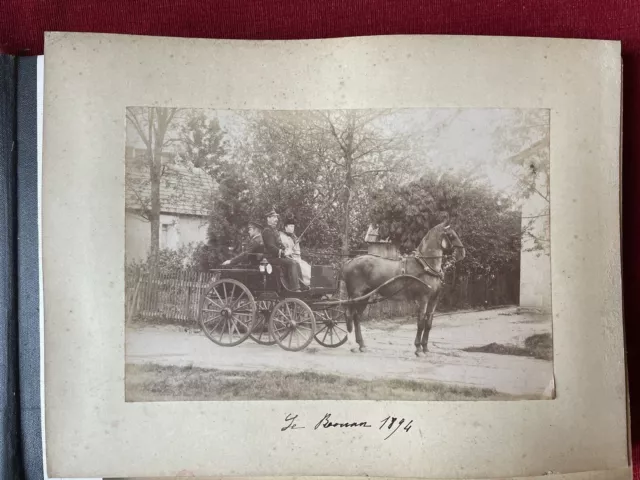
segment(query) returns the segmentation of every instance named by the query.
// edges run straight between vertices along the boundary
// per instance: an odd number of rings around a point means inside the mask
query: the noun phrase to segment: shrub
[[[148,273],[154,270],[159,274],[176,274],[185,270],[200,270],[199,260],[199,252],[203,249],[203,244],[198,242],[194,242],[182,246],[176,250],[168,249],[160,249],[158,252],[157,262],[153,265],[153,260],[150,253],[144,261],[132,261],[126,267],[126,272],[127,278],[135,274]]]

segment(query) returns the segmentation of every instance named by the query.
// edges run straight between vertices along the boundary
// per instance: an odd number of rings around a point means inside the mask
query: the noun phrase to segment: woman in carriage
[[[292,215],[288,215],[284,221],[284,232],[279,232],[281,241],[285,248],[285,257],[293,259],[299,264],[302,276],[301,281],[308,287],[310,287],[311,277],[311,266],[301,258],[301,253],[299,239],[294,232],[296,223],[295,217]]]

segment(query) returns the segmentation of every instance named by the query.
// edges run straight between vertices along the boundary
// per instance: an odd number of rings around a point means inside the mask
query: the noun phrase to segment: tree
[[[550,243],[549,232],[550,200],[550,161],[549,110],[523,109],[514,111],[510,115],[510,119],[495,130],[494,140],[500,151],[504,152],[503,163],[516,180],[516,194],[523,209],[522,236],[526,244],[525,251],[542,251],[548,254]]]
[[[379,227],[380,238],[387,238],[398,246],[402,252],[408,253],[415,249],[424,235],[441,220],[443,211],[449,215],[452,227],[458,234],[465,247],[467,255],[458,268],[460,273],[489,274],[512,268],[520,258],[519,216],[508,199],[493,191],[486,181],[476,178],[471,179],[463,172],[455,173],[429,172],[418,180],[401,186],[394,186],[380,192],[373,197],[370,215],[371,222]]]
[[[160,220],[160,184],[164,165],[162,156],[164,148],[174,140],[167,135],[178,112],[178,108],[152,107],[127,107],[126,116],[127,121],[135,130],[146,147],[145,162],[149,170],[150,196],[147,203],[144,199],[140,199],[142,214],[150,223],[151,233],[150,253],[152,262],[156,262],[159,248]]]
[[[246,131],[235,154],[237,163],[241,165],[244,177],[249,183],[256,205],[256,214],[264,213],[264,209],[273,207],[286,215],[288,209],[294,209],[299,222],[299,233],[308,226],[304,243],[308,248],[333,252],[342,245],[347,253],[348,246],[357,242],[358,232],[361,237],[364,232],[357,229],[345,229],[347,219],[361,221],[369,192],[383,181],[385,174],[394,171],[393,161],[398,160],[399,155],[393,156],[391,151],[394,146],[400,144],[400,138],[385,138],[379,126],[373,123],[384,118],[384,112],[333,112],[301,111],[297,112],[247,112],[242,115]],[[345,212],[345,203],[350,207],[351,212]],[[348,176],[349,189],[344,188]],[[347,140],[342,144],[341,136]]]
[[[385,116],[391,115],[392,111],[369,111],[346,110],[336,111],[314,112],[313,125],[317,135],[324,140],[327,150],[327,160],[336,166],[337,179],[343,185],[340,197],[343,218],[342,237],[342,254],[347,257],[350,253],[352,214],[352,209],[358,214],[363,213],[361,209],[353,209],[352,202],[358,195],[358,187],[366,186],[367,194],[389,181],[391,176],[401,170],[401,166],[407,158],[407,149],[402,136],[384,132],[381,123]],[[365,218],[362,214],[358,218]]]
[[[254,205],[249,190],[249,185],[237,169],[232,168],[218,174],[218,188],[214,197],[214,207],[211,212],[207,234],[208,240],[206,250],[202,253],[201,266],[206,269],[219,264],[230,257],[232,248],[234,254],[246,238],[245,231],[248,221],[253,218]]]
[[[180,145],[178,157],[183,164],[204,170],[216,180],[226,165],[223,160],[228,148],[225,138],[226,133],[221,127],[217,117],[209,118],[202,109],[190,112],[179,126],[177,136]]]

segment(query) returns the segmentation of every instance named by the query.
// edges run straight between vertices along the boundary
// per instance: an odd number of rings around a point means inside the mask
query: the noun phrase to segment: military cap
[[[263,225],[255,221],[249,221],[248,224],[248,226],[252,226],[260,230],[261,230],[264,228]]]

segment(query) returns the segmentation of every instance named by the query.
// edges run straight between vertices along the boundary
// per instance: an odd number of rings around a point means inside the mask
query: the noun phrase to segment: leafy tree
[[[226,133],[221,127],[217,117],[208,117],[203,110],[190,111],[179,127],[177,134],[180,146],[178,156],[183,164],[204,170],[216,180],[226,166],[224,159],[228,149],[228,143],[225,138]]]
[[[248,132],[242,144],[240,156],[244,159],[245,173],[257,202],[267,208],[274,207],[282,212],[294,205],[300,232],[313,222],[305,234],[303,245],[316,250],[336,250],[340,247],[346,256],[352,247],[359,244],[366,228],[366,207],[370,192],[386,183],[395,174],[402,171],[399,167],[406,154],[402,147],[402,139],[384,132],[382,123],[387,112],[337,111],[327,112],[306,111],[302,112],[253,112],[245,115]]]
[[[218,188],[214,196],[214,207],[211,212],[207,233],[208,241],[207,246],[199,252],[201,268],[206,269],[215,267],[238,251],[246,237],[246,230],[247,222],[252,219],[255,208],[251,197],[248,183],[238,171],[232,168],[218,174]]]
[[[516,194],[519,198],[519,203],[524,206],[522,228],[523,239],[526,244],[525,250],[549,253],[550,179],[550,163],[549,110],[524,109],[511,112],[509,121],[501,124],[493,133],[495,143],[506,155],[501,161],[516,179]]]
[[[380,237],[387,238],[398,246],[405,253],[413,251],[427,232],[441,220],[442,211],[449,214],[452,226],[461,238],[467,253],[465,260],[457,267],[461,273],[487,274],[514,267],[520,256],[519,214],[513,210],[510,199],[492,191],[487,181],[475,178],[471,179],[462,173],[441,173],[434,172],[426,174],[418,180],[401,186],[395,186],[382,190],[373,197],[370,218],[373,224],[378,225]]]

